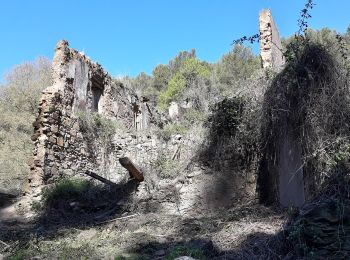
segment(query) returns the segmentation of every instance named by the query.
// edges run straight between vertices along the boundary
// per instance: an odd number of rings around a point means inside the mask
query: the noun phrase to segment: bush
[[[205,121],[206,117],[205,113],[196,109],[190,108],[186,110],[183,116],[183,124],[188,128],[198,124],[201,124]]]
[[[92,187],[92,183],[86,180],[74,179],[62,179],[56,183],[51,187],[45,188],[42,193],[42,198],[45,205],[51,205],[58,201],[71,200],[78,199],[83,196],[86,191],[91,187]]]
[[[248,185],[255,178],[255,174],[258,169],[258,163],[261,155],[259,146],[261,121],[261,104],[253,100],[254,91],[246,93],[246,96],[237,96],[230,98],[226,98],[211,107],[211,113],[204,124],[207,129],[207,133],[199,152],[199,161],[205,165],[208,165],[215,170],[220,171],[231,169],[231,171],[241,175],[245,180],[243,185]],[[224,159],[226,163],[222,163]]]
[[[207,63],[199,61],[196,57],[191,57],[184,60],[180,67],[178,71],[170,80],[166,89],[159,95],[158,100],[158,106],[161,110],[165,110],[168,106],[171,101],[179,101],[183,96],[185,89],[192,88],[198,88],[199,82],[209,80],[211,73],[211,66]]]
[[[167,157],[166,155],[161,153],[158,157],[156,161],[154,163],[154,167],[160,178],[172,178],[177,177],[180,171],[180,167],[179,162]]]
[[[158,106],[160,110],[165,110],[168,106],[171,101],[176,100],[177,100],[182,91],[186,88],[186,80],[184,76],[180,74],[176,74],[169,82],[168,86],[165,91],[160,94],[158,98]]]
[[[289,49],[290,54],[289,61],[284,69],[275,79],[265,94],[263,109],[262,144],[264,156],[262,163],[271,166],[264,167],[273,171],[274,165],[278,164],[280,142],[287,134],[293,137],[296,143],[300,144],[302,154],[303,172],[308,180],[310,194],[316,194],[329,171],[338,160],[350,155],[348,151],[350,124],[350,93],[347,83],[346,73],[341,65],[336,60],[323,46],[304,40],[295,39]],[[268,203],[273,201],[275,196],[271,190],[269,183],[273,182],[277,173],[261,172],[259,183],[261,197]]]
[[[235,135],[237,129],[241,121],[244,105],[244,100],[240,97],[236,97],[232,98],[226,98],[219,102],[215,104],[212,108],[212,114],[208,118],[208,122],[210,125],[210,136],[215,139],[220,138],[227,136],[231,136]]]
[[[162,139],[165,141],[169,141],[173,135],[179,134],[181,135],[185,135],[187,132],[188,128],[186,128],[186,126],[180,123],[173,123],[165,126],[164,129],[160,129],[157,134],[158,136],[158,138]]]
[[[100,140],[103,144],[107,144],[113,137],[115,133],[118,126],[117,123],[108,118],[107,118],[100,114],[96,113],[91,113],[81,112],[78,114],[79,126],[80,124],[80,129],[85,135],[94,140]],[[121,127],[120,125],[119,128]]]
[[[27,250],[23,249],[18,249],[20,250],[15,251],[12,255],[7,258],[9,260],[23,260],[28,259],[28,254]]]
[[[173,248],[172,248],[169,253],[165,258],[167,260],[173,260],[179,258],[177,257],[186,256],[191,257],[197,259],[207,259],[204,253],[204,252],[199,249],[192,247],[181,246],[177,246]]]

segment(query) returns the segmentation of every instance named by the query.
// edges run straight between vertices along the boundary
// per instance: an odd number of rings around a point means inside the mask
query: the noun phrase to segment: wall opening
[[[92,88],[92,112],[100,112],[100,103],[101,97],[103,93],[103,91],[101,89],[97,88]]]
[[[104,85],[103,84],[103,78],[98,75],[93,75],[92,78],[91,82],[92,82],[91,90],[92,94],[92,98],[91,111],[94,112],[101,112],[101,99],[103,96]]]

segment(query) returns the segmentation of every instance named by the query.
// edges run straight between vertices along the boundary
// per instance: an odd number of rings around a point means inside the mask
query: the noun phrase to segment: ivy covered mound
[[[312,202],[303,207],[299,214],[294,218],[290,222],[287,229],[287,236],[291,246],[293,247],[299,256],[310,257],[318,259],[342,259],[350,257],[350,164],[343,164],[335,170],[333,174],[326,182],[322,192],[319,197]]]

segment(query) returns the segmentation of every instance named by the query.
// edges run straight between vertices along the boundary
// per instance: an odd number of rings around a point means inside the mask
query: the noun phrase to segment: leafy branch
[[[305,33],[309,26],[308,25],[308,19],[310,19],[312,17],[309,12],[315,5],[316,4],[312,1],[314,0],[307,0],[307,3],[306,3],[304,8],[301,10],[300,15],[301,15],[299,19],[298,18],[298,23],[299,29],[297,34],[300,35],[301,35],[303,32],[305,36]]]
[[[234,42],[230,45],[243,44],[245,42],[249,41],[252,45],[255,42],[259,42],[260,40],[260,34],[254,34],[256,35],[248,36],[250,37],[244,36],[242,37],[233,41]]]
[[[339,52],[343,61],[346,70],[346,74],[347,78],[349,78],[350,72],[350,63],[348,59],[348,56],[349,50],[347,47],[347,45],[342,35],[338,34],[337,33],[336,37],[338,44],[339,48]]]

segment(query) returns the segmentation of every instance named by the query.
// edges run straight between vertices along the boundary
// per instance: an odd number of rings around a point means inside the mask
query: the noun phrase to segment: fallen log
[[[129,172],[137,181],[141,182],[145,179],[144,178],[142,171],[138,169],[138,167],[134,164],[133,163],[128,157],[122,157],[124,158],[119,158],[119,161],[122,166],[129,171]]]
[[[85,174],[104,183],[111,186],[116,186],[117,184],[112,182],[109,180],[101,176],[100,176],[93,172],[89,170],[88,170],[84,172],[86,173]]]

